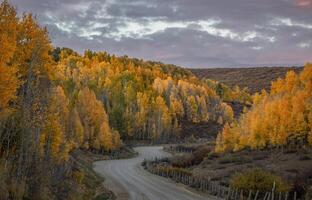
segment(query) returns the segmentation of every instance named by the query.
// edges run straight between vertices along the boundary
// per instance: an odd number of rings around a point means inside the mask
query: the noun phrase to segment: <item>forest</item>
[[[260,149],[270,147],[281,147],[293,144],[303,146],[312,144],[312,97],[311,93],[312,89],[312,65],[308,63],[300,74],[297,74],[293,71],[289,71],[284,79],[279,78],[278,80],[272,82],[270,94],[264,90],[260,93],[256,93],[253,97],[253,106],[240,117],[239,120],[232,123],[225,124],[223,131],[218,135],[217,140],[216,151],[237,151],[245,148]]]
[[[224,103],[213,87],[197,78],[188,71],[175,66],[129,58],[127,56],[119,57],[103,52],[94,52],[87,50],[81,55],[68,48],[54,48],[50,41],[47,29],[40,26],[32,14],[17,15],[16,9],[5,0],[0,6],[0,41],[1,45],[0,60],[0,175],[0,193],[6,196],[0,198],[19,199],[26,196],[41,197],[48,195],[51,188],[64,178],[67,172],[62,169],[70,160],[71,153],[76,149],[81,149],[104,153],[118,150],[122,145],[123,141],[131,139],[140,140],[148,140],[153,143],[167,140],[171,138],[179,138],[179,129],[183,120],[194,122],[201,122],[214,121],[220,124],[233,122],[233,112],[230,106]]]
[[[150,144],[156,144],[182,141],[181,131],[183,123],[190,123],[194,126],[209,122],[223,127],[216,137],[213,153],[230,153],[246,150],[261,150],[271,148],[282,149],[292,145],[302,148],[312,146],[312,64],[306,64],[302,72],[298,73],[291,71],[284,77],[272,82],[270,90],[250,95],[247,88],[229,87],[223,83],[205,78],[200,79],[188,70],[178,66],[122,56],[113,55],[106,52],[98,52],[86,50],[81,54],[69,48],[54,47],[51,42],[47,28],[40,26],[36,18],[31,13],[17,14],[17,9],[5,0],[0,5],[0,176],[0,199],[62,199],[59,194],[65,195],[67,199],[76,199],[77,191],[63,191],[63,181],[76,180],[75,184],[80,184],[80,176],[74,164],[76,151],[91,152],[95,154],[106,155],[119,151],[130,141],[144,141]],[[243,106],[243,113],[236,116],[231,106],[233,102]]]

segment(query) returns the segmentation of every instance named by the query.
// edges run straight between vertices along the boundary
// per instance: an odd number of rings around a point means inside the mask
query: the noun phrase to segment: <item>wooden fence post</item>
[[[243,190],[240,191],[240,195],[239,199],[242,200],[243,200]]]
[[[221,194],[221,186],[222,185],[218,184],[218,195],[220,198]]]
[[[231,199],[235,198],[235,194],[236,190],[234,189],[233,189],[231,197]]]
[[[202,191],[218,197],[224,198],[226,200],[257,200],[260,198],[262,199],[262,194],[258,189],[254,195],[254,190],[245,191],[236,189],[232,189],[229,187],[222,186],[219,182],[215,181],[211,181],[211,178],[207,179],[203,177],[195,177],[190,173],[179,168],[160,166],[155,163],[158,159],[156,156],[154,162],[144,159],[143,161],[145,164],[144,169],[153,174],[172,179],[185,185],[192,187],[197,188]],[[289,200],[289,196],[294,198],[291,200],[299,200],[297,196],[299,196],[295,190],[293,195],[289,195],[289,193],[289,192],[283,194],[282,192],[275,191],[276,187],[275,182],[274,182],[272,190],[265,193],[263,200]],[[115,154],[111,154],[111,156],[116,156]]]
[[[263,200],[266,200],[268,195],[268,192],[266,192]]]
[[[237,200],[238,190],[239,189],[236,189],[234,199]]]
[[[270,200],[271,193],[269,191],[268,194],[267,200]]]
[[[254,200],[257,200],[259,194],[259,190],[257,190],[255,196]]]
[[[250,190],[248,195],[248,199],[246,200],[251,200],[252,192],[252,190]]]
[[[227,193],[226,200],[229,200],[230,199],[231,189],[232,188],[229,188]]]
[[[271,200],[274,200],[274,196],[276,184],[274,180],[272,191],[272,195]]]

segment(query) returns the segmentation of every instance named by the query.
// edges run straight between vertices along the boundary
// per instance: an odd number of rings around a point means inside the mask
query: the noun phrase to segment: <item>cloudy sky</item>
[[[33,12],[41,24],[48,27],[53,44],[62,47],[69,47],[79,52],[89,49],[99,51],[108,51],[109,53],[165,62],[188,67],[227,67],[277,65],[301,65],[308,61],[312,61],[312,0],[11,0],[10,2],[18,7],[19,12]]]

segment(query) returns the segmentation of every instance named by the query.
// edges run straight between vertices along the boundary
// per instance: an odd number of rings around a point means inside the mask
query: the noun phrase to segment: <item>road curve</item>
[[[165,178],[154,175],[143,169],[141,162],[145,159],[168,156],[169,154],[163,151],[162,152],[162,147],[149,146],[151,147],[138,147],[134,149],[140,154],[135,158],[119,160],[114,160],[98,161],[94,163],[94,170],[105,177],[104,185],[115,193],[119,200],[193,200],[215,199],[213,198],[201,196],[187,189],[180,184],[177,184],[170,180]]]

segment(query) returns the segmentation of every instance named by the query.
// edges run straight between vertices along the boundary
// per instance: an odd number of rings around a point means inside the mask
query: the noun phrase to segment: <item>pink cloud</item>
[[[308,7],[312,6],[312,0],[296,0],[296,5],[300,6],[301,7]]]

